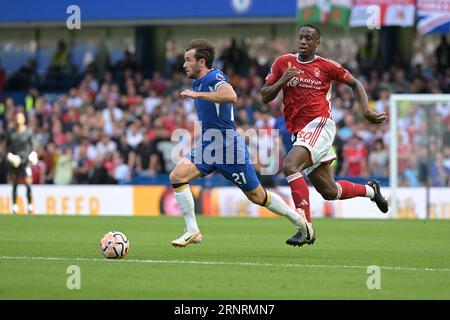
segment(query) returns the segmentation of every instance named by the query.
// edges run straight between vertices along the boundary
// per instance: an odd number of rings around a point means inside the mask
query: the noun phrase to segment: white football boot
[[[196,232],[185,232],[182,236],[177,239],[176,239],[171,242],[173,246],[178,247],[184,247],[192,243],[197,244],[201,243],[202,239],[202,235],[200,231]]]

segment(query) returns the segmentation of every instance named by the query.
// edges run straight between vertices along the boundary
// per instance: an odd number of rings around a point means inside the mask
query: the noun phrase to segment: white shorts
[[[336,132],[336,126],[334,121],[329,118],[320,117],[316,118],[306,125],[303,129],[292,136],[293,145],[299,145],[308,149],[313,165],[301,171],[303,176],[308,175],[320,165],[320,164],[330,162],[336,158],[336,155],[332,148]]]

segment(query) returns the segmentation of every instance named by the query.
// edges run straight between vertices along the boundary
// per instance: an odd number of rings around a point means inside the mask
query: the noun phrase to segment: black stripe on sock
[[[265,197],[263,202],[263,206],[266,207],[267,206],[268,196],[267,191],[268,190],[264,189],[265,193]]]
[[[176,189],[189,183],[187,182],[183,183],[176,183],[172,184],[172,186],[175,190]]]

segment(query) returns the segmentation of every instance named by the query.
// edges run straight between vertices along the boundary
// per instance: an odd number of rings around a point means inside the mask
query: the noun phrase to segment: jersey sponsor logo
[[[216,79],[220,81],[224,81],[225,79],[224,75],[220,73],[217,73],[216,75]]]
[[[302,86],[305,84],[310,86],[307,87],[317,88],[315,89],[320,89],[320,85],[322,85],[322,81],[309,78],[304,78],[294,77],[288,82],[287,86],[294,87],[298,86]]]

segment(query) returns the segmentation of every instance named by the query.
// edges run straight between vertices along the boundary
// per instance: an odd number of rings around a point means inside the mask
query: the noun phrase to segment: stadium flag
[[[352,2],[352,0],[298,0],[297,5],[297,17],[300,24],[315,23],[331,24],[337,26],[343,27],[348,26]]]
[[[372,18],[373,19],[372,15],[378,13],[379,11],[380,17],[379,16],[380,26],[413,26],[415,19],[415,0],[355,0],[350,17],[350,26],[353,27],[367,26],[367,22]],[[373,10],[374,6],[378,8],[378,10]]]
[[[324,21],[323,20],[321,6],[321,0],[298,0],[297,7],[297,19],[300,25],[311,23],[315,23]]]
[[[326,23],[337,26],[342,27],[347,27],[349,23],[350,16],[352,4],[352,0],[330,0],[330,11]]]
[[[450,33],[450,1],[446,0],[417,0],[417,15],[418,19],[417,26],[417,32],[422,35],[425,34],[436,33],[445,34]]]

